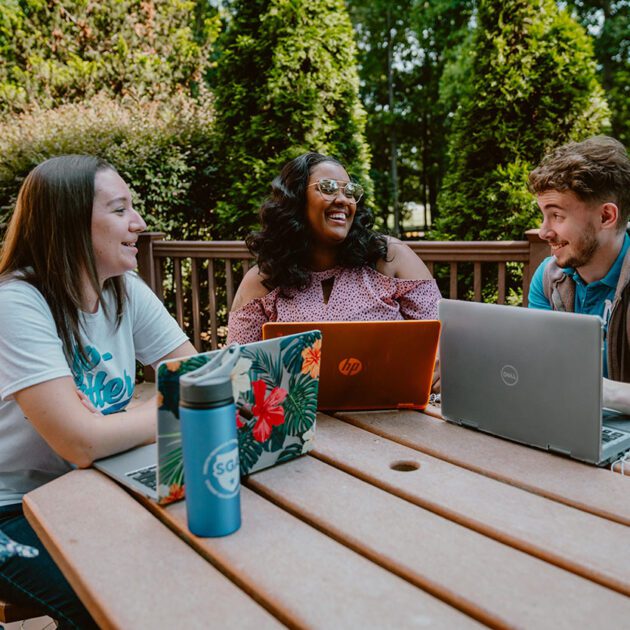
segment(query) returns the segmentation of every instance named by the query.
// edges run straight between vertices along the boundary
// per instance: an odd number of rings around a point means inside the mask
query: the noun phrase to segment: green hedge
[[[150,228],[167,232],[171,238],[193,239],[211,237],[214,225],[210,211],[215,205],[213,180],[216,166],[213,148],[213,110],[210,98],[202,99],[200,103],[182,95],[169,98],[157,103],[118,102],[102,95],[82,104],[69,104],[53,110],[40,110],[11,118],[0,124],[0,224],[5,223],[12,212],[20,184],[31,169],[46,158],[69,153],[91,154],[103,157],[115,166],[132,190],[135,207],[142,213]]]
[[[102,92],[115,97],[131,96],[137,101],[161,100],[180,92],[196,94],[203,86],[203,75],[220,28],[219,16],[210,3],[190,0],[111,0],[100,2],[81,0],[48,1],[44,0],[1,0],[0,21],[0,114],[27,111],[36,106],[50,109],[69,102],[78,102]]]

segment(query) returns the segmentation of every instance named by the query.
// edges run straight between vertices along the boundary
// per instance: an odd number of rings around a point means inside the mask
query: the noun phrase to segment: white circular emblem
[[[501,368],[500,372],[501,380],[508,386],[513,386],[518,383],[519,377],[518,372],[514,366],[510,365],[506,365]]]
[[[239,455],[238,440],[232,439],[215,448],[208,456],[203,467],[203,474],[205,478],[206,487],[216,496],[223,499],[228,499],[234,497],[239,492],[240,486],[240,478]]]

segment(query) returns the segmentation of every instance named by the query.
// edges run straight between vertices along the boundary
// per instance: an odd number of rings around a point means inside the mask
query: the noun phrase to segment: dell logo
[[[357,374],[362,371],[363,367],[361,361],[353,357],[349,357],[342,360],[339,364],[338,369],[341,374],[345,376],[353,376]]]
[[[517,384],[519,379],[518,372],[514,366],[510,365],[506,365],[501,368],[500,376],[505,385],[509,386],[513,386]]]

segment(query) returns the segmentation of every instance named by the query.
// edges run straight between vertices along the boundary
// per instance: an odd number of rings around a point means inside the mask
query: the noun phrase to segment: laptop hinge
[[[463,420],[462,418],[461,423],[461,425],[468,428],[474,429],[478,429],[479,425],[479,423],[478,422]]]
[[[554,446],[555,445],[548,444],[547,446],[547,450],[551,452],[571,457],[571,451],[566,449]]]
[[[410,409],[415,410],[422,410],[427,406],[425,405],[419,405],[416,403],[398,403],[397,405],[397,409],[402,410],[406,410]]]

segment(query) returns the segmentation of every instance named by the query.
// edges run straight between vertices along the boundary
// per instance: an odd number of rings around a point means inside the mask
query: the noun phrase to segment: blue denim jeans
[[[60,629],[92,629],[98,627],[85,608],[24,517],[21,504],[0,507],[0,530],[16,542],[39,549],[39,556],[32,558],[25,558],[17,556],[10,557],[0,565],[0,597],[14,603],[41,608],[42,615],[47,615],[56,620]]]

